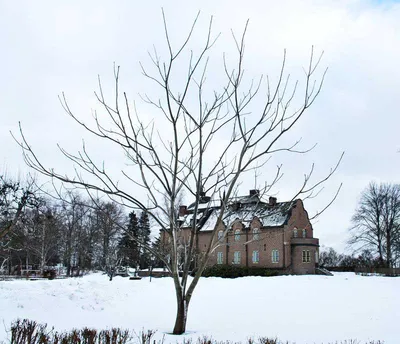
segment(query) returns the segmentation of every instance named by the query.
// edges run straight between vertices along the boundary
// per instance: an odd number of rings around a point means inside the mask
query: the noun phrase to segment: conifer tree
[[[152,247],[154,251],[159,253],[160,255],[162,254],[162,250],[161,239],[160,234],[152,243]],[[156,256],[154,256],[153,255],[152,260],[153,267],[164,267],[164,263]]]
[[[121,265],[126,266],[136,267],[140,260],[140,252],[138,243],[132,238],[139,238],[139,233],[138,220],[136,215],[133,210],[129,215],[129,220],[126,231],[121,238],[118,247],[119,255],[121,259]]]
[[[139,241],[145,245],[150,246],[150,234],[151,234],[149,218],[147,212],[143,211],[141,214],[139,221],[138,230]],[[149,267],[151,258],[149,252],[142,247],[142,245],[139,245],[140,249],[139,248],[140,254],[140,267],[143,268],[147,268]]]

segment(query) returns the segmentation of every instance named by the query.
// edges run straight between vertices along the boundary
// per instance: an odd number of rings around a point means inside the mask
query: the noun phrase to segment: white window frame
[[[240,229],[236,229],[238,230],[235,230],[234,234],[234,238],[235,242],[239,242],[240,240],[240,233],[241,233]]]
[[[241,252],[239,251],[235,251],[234,254],[233,264],[240,264],[241,260]]]
[[[258,228],[254,228],[253,231],[253,240],[259,240],[260,238],[260,229]]]
[[[311,257],[310,250],[303,250],[302,253],[302,262],[305,263],[310,263],[311,261]]]
[[[271,252],[271,259],[272,263],[279,263],[279,250],[275,249],[274,248]]]
[[[224,235],[223,230],[219,230],[218,233],[218,240],[221,241],[222,240]]]
[[[293,231],[293,237],[296,238],[298,237],[298,230],[296,227]]]
[[[252,253],[252,262],[256,264],[259,263],[259,252],[258,250],[254,250]]]
[[[223,252],[217,252],[217,264],[223,264]]]

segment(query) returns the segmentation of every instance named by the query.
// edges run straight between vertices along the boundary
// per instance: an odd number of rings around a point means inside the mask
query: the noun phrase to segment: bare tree
[[[26,211],[23,217],[21,228],[22,233],[20,233],[24,245],[24,249],[27,253],[27,256],[31,257],[31,262],[38,262],[40,271],[42,274],[47,264],[51,261],[58,258],[61,231],[60,218],[61,218],[57,211],[57,207],[53,204],[43,201],[41,206],[34,209],[30,209]]]
[[[5,266],[8,265],[8,270],[10,270],[11,264],[11,252],[12,248],[10,245],[13,233],[24,212],[27,207],[37,207],[40,203],[34,178],[28,177],[25,181],[15,180],[6,176],[5,174],[0,174],[0,260],[1,271],[5,272]]]
[[[342,257],[336,252],[333,248],[329,247],[319,253],[319,258],[318,263],[320,267],[335,267],[339,266],[340,261]]]
[[[125,227],[126,221],[126,217],[120,205],[112,202],[96,202],[97,227],[100,237],[99,247],[100,245],[100,266],[102,266],[104,270],[108,271],[111,265],[115,266],[119,265],[115,262],[120,260],[116,253],[119,240],[121,236],[121,229]]]
[[[66,192],[65,194],[57,193],[62,200],[61,205],[63,217],[63,229],[62,233],[63,249],[63,263],[65,264],[67,271],[67,276],[71,276],[73,267],[79,265],[79,262],[82,258],[80,254],[85,250],[89,255],[93,250],[92,235],[90,235],[90,239],[87,243],[82,237],[85,229],[91,230],[91,228],[85,228],[87,224],[90,210],[86,200],[85,200],[76,192]],[[86,247],[81,247],[82,243],[86,245]]]
[[[4,238],[12,231],[26,206],[36,206],[40,200],[34,195],[37,191],[35,184],[35,180],[32,178],[27,179],[26,183],[19,181],[15,181],[4,175],[0,175],[0,241]]]
[[[400,185],[396,184],[377,184],[372,181],[362,194],[357,209],[352,219],[353,225],[350,229],[351,237],[348,244],[357,250],[369,249],[378,256],[381,266],[392,267],[398,254],[397,249],[400,236]]]
[[[99,91],[94,93],[104,113],[95,113],[93,125],[87,124],[78,118],[68,104],[65,94],[60,95],[60,100],[67,114],[90,133],[117,146],[125,153],[129,167],[122,170],[122,176],[131,186],[125,186],[102,164],[96,164],[85,146],[75,155],[61,148],[61,152],[75,165],[77,173],[72,177],[47,167],[29,144],[21,129],[20,143],[27,164],[44,175],[92,193],[102,192],[114,200],[134,210],[146,211],[152,223],[166,233],[171,243],[171,250],[168,256],[146,244],[140,243],[165,264],[174,281],[177,304],[177,313],[173,334],[181,334],[185,332],[189,305],[194,291],[212,252],[219,243],[217,236],[218,229],[223,225],[224,214],[241,182],[259,168],[265,170],[270,158],[278,152],[288,152],[303,154],[307,152],[298,148],[300,140],[288,145],[284,143],[283,137],[294,128],[320,93],[326,70],[321,73],[317,70],[322,54],[315,59],[313,49],[302,83],[290,79],[285,73],[286,53],[283,59],[277,82],[273,86],[268,77],[248,78],[244,68],[245,37],[247,24],[241,38],[232,35],[236,50],[235,68],[230,68],[231,61],[223,57],[222,77],[226,81],[219,90],[209,85],[206,77],[210,59],[209,54],[218,37],[212,35],[212,18],[205,39],[197,53],[187,47],[193,40],[193,32],[198,20],[198,15],[182,44],[176,48],[172,44],[163,12],[166,43],[168,54],[166,60],[162,59],[156,50],[150,54],[151,66],[147,67],[141,64],[144,76],[163,92],[161,98],[153,98],[149,95],[143,95],[142,99],[154,108],[154,119],[146,122],[136,108],[131,106],[126,93],[121,93],[119,87],[120,67],[114,68],[115,94],[112,101],[107,100],[99,78]],[[197,258],[198,264],[193,280],[189,278],[190,268],[196,254],[195,244],[199,229],[198,222],[199,202],[205,193],[213,199],[220,199],[219,214],[207,250]],[[183,255],[180,243],[180,225],[177,211],[182,193],[195,199],[191,229]],[[340,161],[320,180],[313,180],[314,165],[305,176],[294,196],[311,197],[334,172]],[[269,190],[283,174],[279,166],[271,183],[265,182],[263,190]],[[178,79],[186,67],[183,79]]]

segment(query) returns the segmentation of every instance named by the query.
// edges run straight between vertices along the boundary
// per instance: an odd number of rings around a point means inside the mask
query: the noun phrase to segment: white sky
[[[65,91],[76,113],[83,118],[88,118],[94,105],[93,92],[97,85],[97,74],[101,75],[110,92],[113,62],[121,65],[122,87],[140,106],[139,91],[151,94],[152,89],[140,73],[138,61],[148,62],[147,52],[154,45],[162,50],[165,46],[161,17],[161,6],[165,9],[173,42],[180,42],[200,8],[201,16],[193,47],[205,36],[209,15],[214,15],[215,31],[223,33],[211,57],[219,59],[221,51],[232,52],[231,28],[239,34],[248,18],[250,22],[246,45],[246,67],[252,75],[267,74],[275,77],[284,47],[288,53],[288,72],[297,75],[301,67],[306,65],[311,46],[325,53],[321,66],[329,69],[322,93],[294,133],[293,139],[303,137],[304,148],[318,142],[317,148],[307,156],[292,155],[279,157],[284,165],[285,177],[275,191],[279,200],[286,200],[314,161],[319,174],[329,171],[343,150],[345,157],[336,175],[327,183],[325,192],[318,199],[305,203],[311,215],[323,205],[335,191],[339,183],[343,181],[343,189],[336,202],[314,225],[314,233],[322,245],[344,250],[351,218],[360,193],[371,180],[399,183],[400,153],[400,139],[398,134],[400,119],[398,106],[400,87],[400,4],[393,1],[341,0],[301,1],[203,1],[199,2],[179,1],[153,1],[148,3],[136,1],[23,1],[15,2],[0,0],[0,120],[0,166],[11,174],[25,174],[27,170],[18,147],[9,134],[10,130],[17,133],[19,120],[31,144],[47,165],[63,171],[70,171],[70,165],[56,151],[57,142],[71,151],[78,149],[85,134],[64,113],[56,96]],[[96,141],[86,139],[95,156],[113,166],[121,165],[121,159],[115,151],[105,149]],[[242,187],[245,194],[253,185],[251,180]],[[219,81],[212,74],[210,80]]]

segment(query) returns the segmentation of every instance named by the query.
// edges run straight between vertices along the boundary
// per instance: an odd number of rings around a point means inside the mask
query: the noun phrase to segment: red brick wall
[[[298,274],[315,274],[315,253],[318,247],[307,245],[289,245],[288,253],[291,257],[291,264],[290,268],[293,273]],[[294,236],[294,231],[297,227],[297,231],[299,240],[303,237],[303,229],[306,229],[306,238],[305,242],[310,243],[312,237],[313,239],[313,229],[309,219],[307,211],[304,208],[303,202],[300,200],[296,200],[295,207],[292,209],[292,213],[287,226],[287,239],[292,244],[292,239]],[[302,263],[302,250],[309,250],[311,259],[310,263]]]
[[[308,273],[315,273],[315,256],[316,246],[292,245],[292,241],[294,229],[297,228],[298,232],[298,238],[302,238],[302,229],[306,230],[306,240],[309,244],[312,237],[313,239],[313,230],[306,211],[301,200],[297,200],[292,210],[290,218],[285,226],[277,228],[262,228],[261,224],[258,218],[254,218],[250,224],[246,224],[248,228],[239,221],[233,223],[232,228],[228,231],[227,236],[223,238],[221,245],[217,247],[210,257],[208,264],[210,266],[217,264],[218,251],[223,253],[223,264],[233,264],[234,260],[234,252],[238,251],[242,254],[239,266],[257,266],[271,268],[287,269],[297,274]],[[204,252],[208,247],[212,233],[211,231],[204,232],[199,232],[197,246],[198,252]],[[302,250],[309,250],[311,259],[310,263],[302,263]],[[272,263],[272,250],[278,250],[279,254],[279,259],[278,263]],[[259,250],[259,263],[253,263],[252,256],[254,250]],[[253,228],[260,228],[259,239],[255,240],[253,236]],[[187,238],[191,230],[185,229],[180,232],[183,237]],[[240,241],[235,240],[235,230],[239,230]]]
[[[298,237],[302,237],[303,233],[302,232],[303,229],[306,229],[306,238],[313,238],[313,229],[309,219],[307,211],[304,208],[303,202],[300,200],[296,200],[295,206],[292,208],[292,212],[291,216],[288,221],[287,230],[291,232],[291,236],[293,236],[293,232],[296,227],[298,231]]]
[[[297,245],[292,247],[292,272],[295,274],[314,274],[315,272],[315,255],[316,247],[314,246],[305,246]],[[305,251],[310,251],[310,262],[308,263],[303,263],[302,258],[302,252]]]

